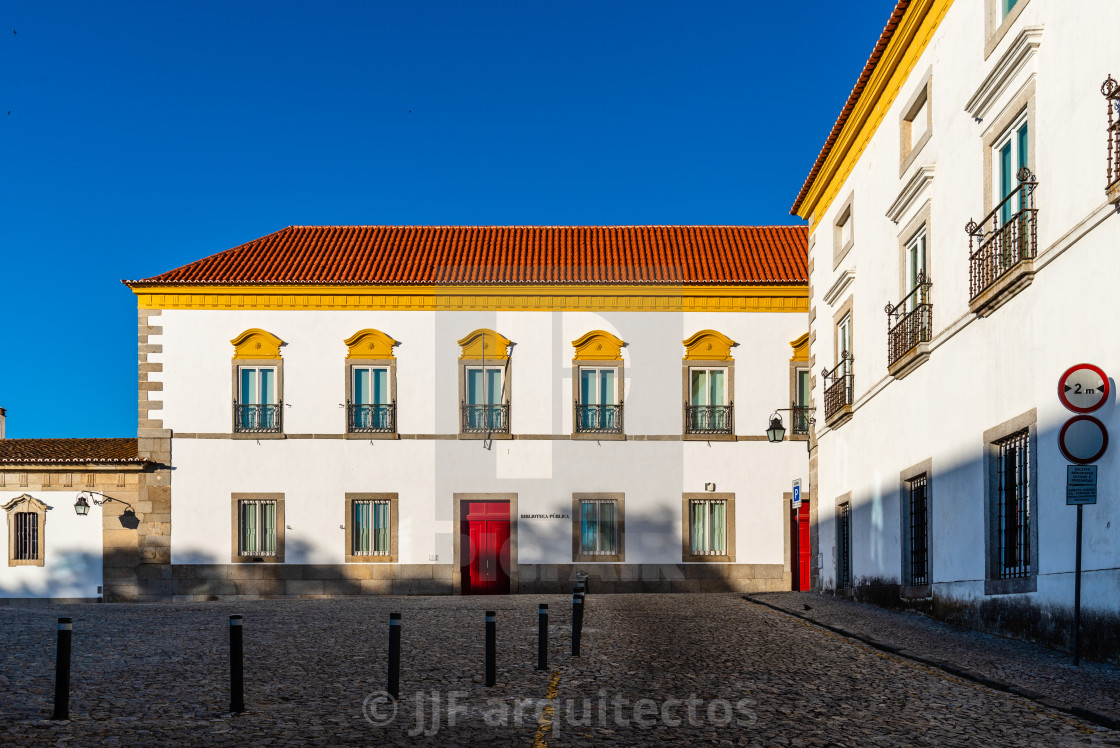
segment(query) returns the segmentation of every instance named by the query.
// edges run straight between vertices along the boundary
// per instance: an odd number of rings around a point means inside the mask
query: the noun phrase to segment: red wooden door
[[[811,556],[810,533],[809,501],[803,498],[798,515],[798,563],[800,577],[798,589],[805,591],[810,591],[810,570]]]
[[[792,511],[790,515],[791,565],[792,572],[791,587],[793,591],[810,591],[810,566],[811,552],[809,530],[809,501],[803,498],[799,509]]]
[[[508,502],[469,502],[464,508],[465,516],[463,520],[465,527],[462,533],[467,543],[467,561],[462,570],[462,590],[464,594],[509,594],[509,567],[510,523]]]

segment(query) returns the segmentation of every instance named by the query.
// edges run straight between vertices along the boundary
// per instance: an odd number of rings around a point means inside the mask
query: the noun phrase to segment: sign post
[[[1066,409],[1078,414],[1068,420],[1061,428],[1058,439],[1061,452],[1073,465],[1067,466],[1066,505],[1076,505],[1074,616],[1072,643],[1074,665],[1079,665],[1080,647],[1080,630],[1083,506],[1097,502],[1097,467],[1093,464],[1103,456],[1108,447],[1108,432],[1101,421],[1087,414],[1099,409],[1109,400],[1111,383],[1103,370],[1091,364],[1078,364],[1066,370],[1059,380],[1057,391],[1059,400]]]
[[[794,479],[792,486],[792,508],[797,511],[801,505],[801,479]]]

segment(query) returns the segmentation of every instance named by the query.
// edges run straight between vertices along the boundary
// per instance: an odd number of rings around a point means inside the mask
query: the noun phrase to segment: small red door
[[[809,528],[809,501],[803,497],[799,510],[791,512],[791,526],[790,530],[791,544],[792,588],[795,591],[810,591],[810,568],[811,552]]]
[[[509,502],[468,502],[463,505],[462,534],[465,547],[465,559],[461,566],[463,594],[508,594],[510,589],[509,570],[510,521],[509,514]]]

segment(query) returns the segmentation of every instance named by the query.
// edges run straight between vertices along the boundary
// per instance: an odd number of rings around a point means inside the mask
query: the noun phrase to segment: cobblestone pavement
[[[966,671],[976,677],[997,681],[1021,692],[1033,692],[1035,700],[1051,700],[1068,708],[1084,708],[1120,723],[1120,667],[1083,660],[1079,666],[1073,666],[1069,654],[1017,640],[966,630],[916,614],[898,613],[834,597],[808,593],[762,593],[750,597],[807,619],[898,650],[903,654],[929,661],[946,663],[950,668]]]
[[[192,605],[96,605],[0,610],[6,645],[0,651],[0,745],[480,745],[876,745],[1120,745],[1120,734],[1037,704],[871,648],[730,594],[678,595],[589,595],[581,658],[569,657],[570,598],[558,596],[483,598],[374,598],[221,602]],[[75,618],[71,722],[50,722],[56,617]],[[228,714],[228,614],[244,614],[247,714]],[[369,697],[385,685],[388,612],[403,613],[401,698],[392,722],[393,704]],[[483,688],[483,612],[498,611],[498,686]],[[552,610],[549,670],[535,671],[537,602],[548,602]]]

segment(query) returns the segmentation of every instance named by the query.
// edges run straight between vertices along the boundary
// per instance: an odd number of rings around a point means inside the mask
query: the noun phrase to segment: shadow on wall
[[[916,612],[959,626],[1039,643],[1062,651],[1071,651],[1074,583],[1073,567],[1076,507],[1065,505],[1065,460],[1056,449],[1061,423],[1036,431],[1033,453],[1030,553],[1033,574],[1023,592],[1011,591],[1011,580],[997,580],[998,513],[994,512],[994,492],[984,480],[999,481],[999,475],[982,451],[983,434],[976,435],[972,459],[949,465],[935,461],[929,474],[930,568],[932,583],[917,593],[903,584],[910,561],[905,507],[908,497],[901,488],[899,474],[908,465],[892,466],[894,472],[884,472],[877,497],[871,485],[863,495],[854,491],[850,499],[851,587],[837,589],[839,550],[835,497],[823,497],[824,504],[833,506],[833,514],[819,523],[818,534],[822,551],[819,591],[890,609]],[[1082,585],[1082,654],[1097,660],[1120,662],[1120,613],[1093,606],[1093,600],[1116,600],[1113,591],[1120,587],[1120,572],[1107,556],[1107,542],[1089,543],[1094,523],[1102,525],[1117,519],[1105,491],[1101,493],[1101,504],[1086,507]],[[1120,463],[1115,452],[1101,460],[1101,475],[1117,470]],[[875,549],[895,549],[895,559],[878,557]],[[1051,602],[1056,592],[1069,603]]]

